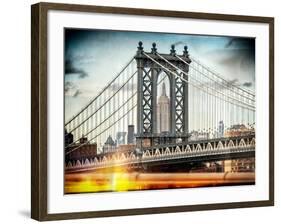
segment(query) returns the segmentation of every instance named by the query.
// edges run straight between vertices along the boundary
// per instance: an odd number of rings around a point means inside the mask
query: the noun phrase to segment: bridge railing
[[[108,157],[105,155],[99,158],[87,159],[84,161],[77,161],[69,162],[66,166],[66,170],[74,170],[82,168],[85,169],[91,168],[96,169],[106,167],[120,166],[129,165],[140,163],[158,161],[176,159],[182,159],[186,158],[207,156],[222,155],[222,154],[231,156],[232,153],[240,153],[255,152],[255,139],[252,135],[247,138],[239,138],[239,141],[226,139],[218,141],[215,145],[208,143],[207,147],[203,146],[199,143],[195,145],[189,144],[180,146],[172,147],[166,147],[158,148],[153,151],[147,150],[144,151],[142,156],[137,156],[132,152],[125,154],[124,153],[118,154]]]

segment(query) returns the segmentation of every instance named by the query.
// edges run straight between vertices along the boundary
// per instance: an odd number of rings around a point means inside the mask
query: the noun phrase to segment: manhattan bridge
[[[250,158],[255,156],[255,93],[245,89],[227,80],[189,55],[188,48],[184,46],[183,52],[178,54],[174,45],[171,46],[170,53],[166,54],[158,52],[154,42],[150,51],[145,51],[142,42],[139,42],[136,53],[123,68],[92,100],[65,124],[65,135],[71,135],[71,141],[65,141],[65,154],[66,158],[87,145],[97,145],[97,154],[85,156],[81,159],[66,159],[65,164],[65,170],[71,172],[105,169],[112,167],[120,167],[127,166],[131,167],[168,166],[172,167],[172,164],[185,164],[195,162],[206,162],[230,159]],[[157,126],[157,98],[158,90],[164,81],[169,83],[168,90],[170,102],[169,110],[169,130],[159,133]],[[129,128],[132,133],[131,140],[122,143],[128,146],[120,150],[115,144],[114,149],[105,151],[102,148],[109,138],[117,136],[121,132],[129,134]],[[247,131],[239,132],[234,128],[238,126]],[[224,135],[224,130],[229,130],[229,135]]]

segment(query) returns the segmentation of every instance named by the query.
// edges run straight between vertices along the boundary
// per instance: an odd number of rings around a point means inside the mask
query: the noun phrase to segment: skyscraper
[[[110,134],[103,146],[103,153],[105,153],[112,152],[116,150],[116,144],[112,138]]]
[[[134,125],[128,125],[128,136],[127,143],[130,144],[134,144],[135,142],[134,127]]]
[[[170,131],[170,100],[166,93],[166,89],[165,82],[163,82],[161,91],[161,95],[158,97],[157,110],[157,132],[159,133],[166,132]]]
[[[69,144],[73,143],[73,134],[67,132],[66,128],[64,134],[65,132],[65,146],[69,145]]]
[[[218,137],[220,137],[220,138],[224,136],[224,124],[222,120],[221,122],[220,120],[219,125]]]
[[[118,146],[124,144],[125,144],[126,139],[125,138],[127,133],[125,132],[117,132],[116,137],[116,142]]]

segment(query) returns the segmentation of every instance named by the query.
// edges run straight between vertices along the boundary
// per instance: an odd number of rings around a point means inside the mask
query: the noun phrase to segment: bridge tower
[[[165,143],[174,143],[178,141],[187,142],[188,138],[188,84],[181,79],[181,77],[188,81],[187,75],[177,69],[178,68],[187,73],[188,73],[191,60],[187,50],[187,46],[184,46],[183,54],[176,57],[175,45],[171,45],[170,54],[161,54],[157,52],[156,43],[152,44],[151,52],[145,52],[143,48],[143,43],[139,42],[135,59],[137,63],[137,133],[136,138],[138,147],[143,148]],[[170,83],[170,115],[169,122],[170,132],[163,134],[157,132],[157,87],[158,76],[164,72],[167,76]],[[185,63],[177,57],[179,57],[188,63]]]

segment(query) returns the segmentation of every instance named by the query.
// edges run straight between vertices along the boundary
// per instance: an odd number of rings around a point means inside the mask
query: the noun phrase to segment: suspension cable
[[[157,64],[165,70],[177,77],[181,79],[185,82],[190,84],[196,88],[197,88],[205,92],[205,89],[203,89],[195,84],[185,79],[178,74],[170,70],[164,66],[160,63],[155,60],[144,52],[143,53],[144,55]],[[247,105],[246,103],[246,106],[240,105],[238,106],[245,107],[247,109],[254,111],[256,110],[252,108],[248,108],[252,106],[251,105]],[[215,97],[222,99],[219,97],[219,96],[211,94],[212,95]],[[224,99],[222,100],[224,100],[228,102],[232,103],[231,101]],[[212,88],[208,87],[211,89],[215,91],[216,93],[217,91]],[[238,100],[231,98],[236,101]],[[242,102],[237,101],[240,103]],[[177,69],[179,69],[178,67]]]
[[[124,114],[118,119],[110,126],[109,126],[101,132],[89,140],[84,143],[81,144],[75,148],[70,150],[69,151],[65,153],[67,155],[76,150],[87,144],[89,144],[91,141],[99,136],[112,127],[112,125],[114,125],[118,122],[133,110],[137,105],[136,103],[133,107]]]
[[[190,57],[191,60],[197,64],[201,66],[205,69],[212,73],[214,76],[226,83],[227,86],[229,83],[229,81],[228,81],[220,76],[220,75],[210,69],[208,66],[204,65],[198,60],[193,57]],[[247,93],[248,94],[253,96],[254,98],[255,96],[255,95],[252,91],[248,90],[245,89],[240,87],[241,86],[233,86],[233,87],[241,90],[242,91]],[[177,55],[176,56],[177,58]]]
[[[136,70],[126,81],[127,82],[122,83],[124,84],[120,86],[115,93],[111,96],[101,105],[100,106],[100,107],[96,109],[94,113],[93,113],[79,124],[79,125],[75,127],[71,130],[68,132],[72,132],[78,128],[88,120],[89,120],[90,116],[91,117],[105,105],[114,97],[115,97],[118,92],[130,81],[137,72]]]
[[[137,93],[136,91],[131,97],[126,100],[123,104],[118,107],[118,109],[113,112],[110,116],[106,118],[101,122],[84,135],[84,137],[85,137],[89,136],[87,135],[91,133],[98,128],[104,123],[111,117],[125,106],[125,104],[129,102],[129,100],[133,98]],[[77,140],[66,146],[65,148],[68,148],[74,145],[79,142],[80,139],[77,139]]]
[[[83,107],[81,111],[80,111],[68,121],[66,122],[65,126],[67,125],[83,112],[85,110],[101,95],[103,94],[105,90],[109,88],[109,86],[115,82],[115,81],[123,72],[132,62],[134,59],[134,57],[132,57],[129,61],[113,79],[101,90],[99,94],[94,97],[85,107]]]
[[[163,60],[169,64],[173,67],[179,70],[179,71],[193,79],[203,86],[205,86],[207,85],[201,82],[202,81],[197,80],[189,74],[184,71],[173,64],[166,59],[156,52],[157,55]],[[218,93],[232,99],[233,100],[238,101],[238,102],[246,105],[251,107],[253,105],[249,105],[242,101],[242,102],[235,98],[235,97],[233,98],[232,96],[228,96],[225,94],[215,89],[208,86],[208,88],[213,89]],[[201,74],[202,74],[199,70],[194,68],[195,70]],[[205,90],[202,91],[206,92]],[[147,55],[146,53],[145,55]]]
[[[110,116],[105,119],[100,123],[93,128],[85,134],[83,135],[86,137],[91,133],[95,131],[96,130],[111,117],[118,111],[135,96],[136,96],[137,92],[134,92],[131,97],[130,97],[121,105],[119,105],[117,110],[113,112]],[[72,152],[81,147],[81,146],[89,143],[94,139],[98,137],[107,130],[110,128],[107,128],[101,132],[93,137],[91,137],[91,139],[84,143],[78,146],[70,151],[67,152],[67,154],[71,153]],[[77,139],[77,140],[66,146],[65,148],[68,148],[78,143],[79,141],[79,139]],[[158,81],[157,85],[159,85],[163,82],[166,77],[165,76],[160,80]],[[120,118],[113,122],[115,123],[113,123],[110,127],[111,127],[115,124],[120,121]],[[137,104],[132,104],[132,108],[128,111],[131,111],[135,108]],[[122,118],[126,115],[122,115],[122,116],[121,119]],[[128,114],[128,113],[129,112],[125,113]]]

